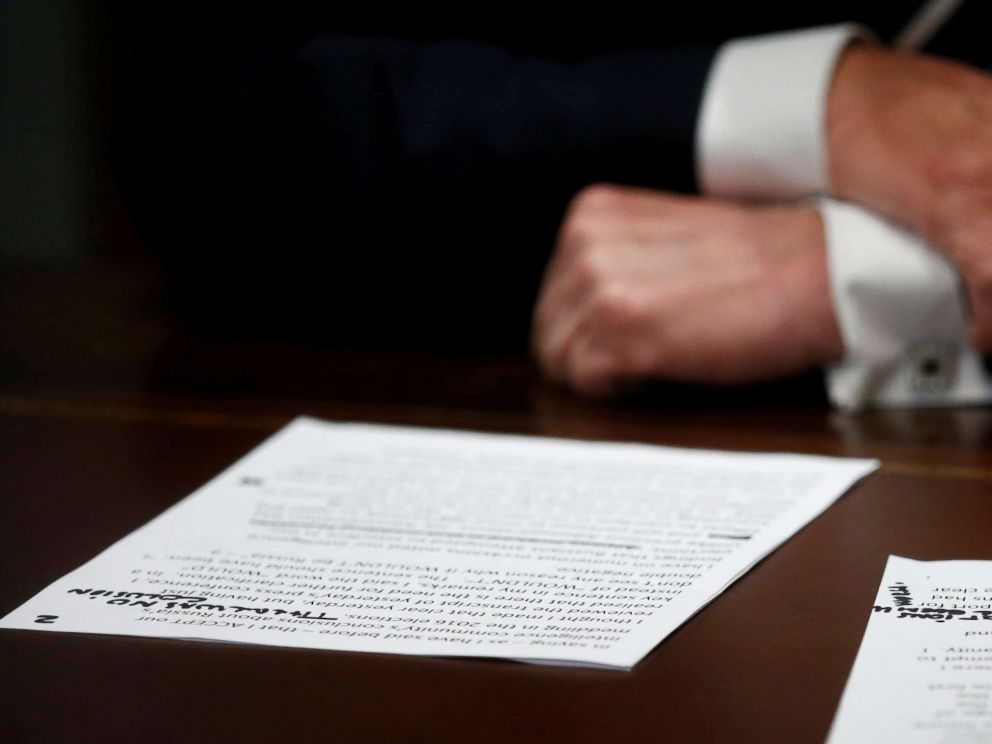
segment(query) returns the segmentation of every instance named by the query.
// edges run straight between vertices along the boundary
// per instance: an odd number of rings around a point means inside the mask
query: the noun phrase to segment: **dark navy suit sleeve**
[[[247,29],[188,28],[186,33],[162,33],[138,54],[119,118],[118,162],[127,196],[146,235],[173,259],[186,257],[205,278],[229,270],[236,255],[240,274],[255,269],[270,278],[283,272],[272,266],[273,244],[287,264],[361,280],[375,267],[389,266],[395,278],[420,276],[416,308],[432,305],[424,293],[458,294],[449,277],[471,270],[465,255],[484,258],[495,292],[478,287],[457,301],[529,306],[564,208],[577,189],[599,180],[692,191],[695,123],[714,47],[618,50],[563,59],[479,41],[389,37],[253,27]],[[430,276],[443,276],[444,289],[430,285]]]

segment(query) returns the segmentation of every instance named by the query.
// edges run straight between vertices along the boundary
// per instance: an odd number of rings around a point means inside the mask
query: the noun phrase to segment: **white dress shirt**
[[[870,406],[923,406],[976,404],[992,401],[992,382],[978,354],[967,342],[967,308],[957,271],[943,256],[922,243],[916,236],[859,207],[823,198],[819,203],[824,225],[833,305],[845,347],[844,359],[827,370],[827,391],[833,404],[850,411]],[[697,129],[697,164],[700,187],[707,194],[732,198],[793,199],[829,193],[825,127],[826,102],[833,71],[841,52],[853,39],[867,35],[859,26],[849,24],[735,40],[721,47],[710,73]]]

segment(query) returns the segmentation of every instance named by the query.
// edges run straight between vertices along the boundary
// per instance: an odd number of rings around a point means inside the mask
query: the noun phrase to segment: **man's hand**
[[[831,186],[836,195],[883,213],[906,224],[949,255],[963,275],[973,312],[972,341],[982,350],[992,350],[992,78],[959,63],[860,45],[846,50],[838,66],[829,96],[827,129]]]
[[[532,342],[535,353],[546,374],[587,394],[609,394],[629,383],[650,377],[718,384],[747,383],[794,373],[840,357],[843,346],[830,301],[822,225],[817,211],[808,208],[752,207],[615,186],[591,186],[576,197],[563,223],[535,312]]]

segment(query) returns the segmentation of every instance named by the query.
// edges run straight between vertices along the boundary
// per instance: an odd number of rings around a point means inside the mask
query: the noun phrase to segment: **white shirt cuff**
[[[819,203],[825,230],[832,299],[845,347],[845,359],[827,370],[827,388],[832,404],[851,411],[867,407],[972,405],[992,401],[992,382],[979,355],[967,342],[968,311],[959,275],[951,263],[912,234],[879,217],[850,204],[824,199]]]
[[[696,134],[697,179],[701,191],[714,196],[775,199],[792,198],[828,191],[825,121],[827,95],[837,59],[847,44],[854,38],[867,37],[869,32],[854,23],[739,39],[721,46],[708,77]]]

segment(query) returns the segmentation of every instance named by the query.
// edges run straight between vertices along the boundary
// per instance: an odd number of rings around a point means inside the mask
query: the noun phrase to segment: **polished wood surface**
[[[488,660],[423,658],[87,635],[0,631],[0,741],[287,741],[388,742],[713,741],[814,742],[824,739],[855,656],[887,554],[929,559],[992,558],[992,412],[982,409],[842,414],[827,409],[814,379],[736,392],[661,386],[615,402],[582,401],[541,381],[526,359],[445,357],[420,354],[349,352],[281,341],[203,339],[136,314],[96,316],[68,302],[63,319],[32,319],[30,306],[4,318],[0,402],[0,613],[6,613],[194,489],[296,415],[683,446],[879,457],[884,465],[662,643],[630,673],[535,666]],[[64,298],[58,279],[26,280]],[[15,333],[22,323],[36,329],[48,323],[45,333]]]

